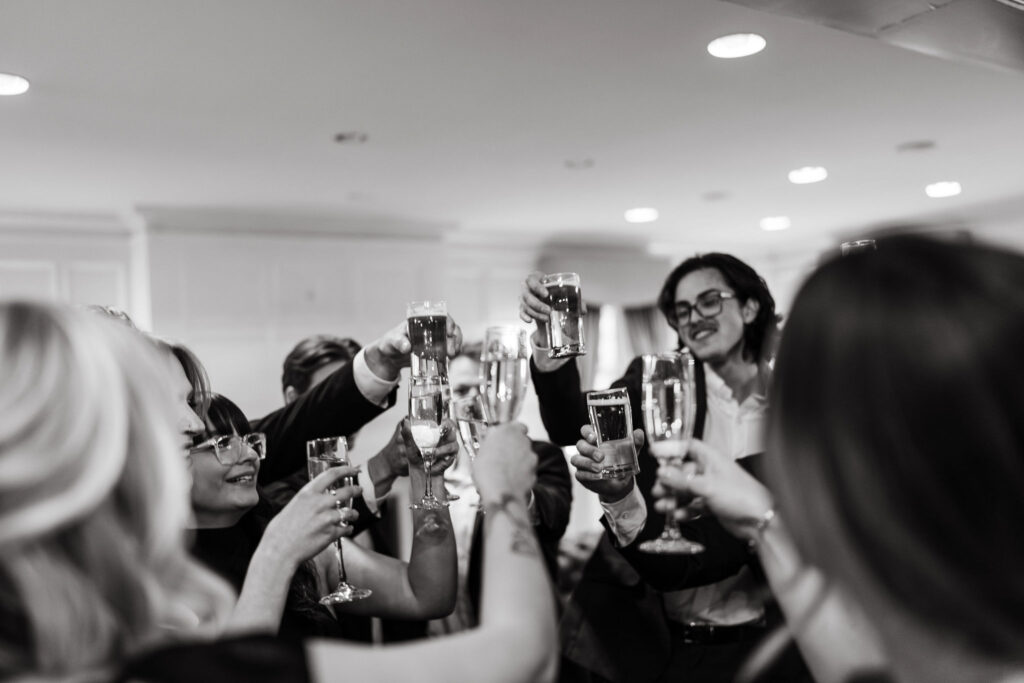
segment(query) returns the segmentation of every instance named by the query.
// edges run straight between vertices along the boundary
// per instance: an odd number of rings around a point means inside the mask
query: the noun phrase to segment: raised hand
[[[483,502],[500,500],[508,495],[525,501],[536,480],[537,457],[533,450],[524,425],[513,422],[490,427],[472,464],[473,479]]]
[[[383,379],[390,380],[397,379],[402,368],[410,365],[412,347],[408,335],[407,321],[403,321],[385,334],[365,347],[364,352],[367,364],[374,374]],[[463,337],[461,329],[449,315],[446,321],[446,349],[449,357],[456,356],[461,349]]]
[[[269,543],[284,561],[291,562],[296,565],[316,555],[338,538],[352,535],[351,523],[359,517],[356,511],[337,507],[338,501],[347,501],[362,493],[358,485],[338,487],[333,495],[327,495],[327,491],[337,486],[344,477],[356,477],[360,468],[348,466],[330,468],[305,485],[293,498],[269,523],[264,533],[262,543]]]
[[[654,493],[662,492],[676,495],[681,503],[685,504],[694,497],[700,497],[703,501],[703,506],[710,510],[731,533],[743,538],[752,537],[765,512],[772,508],[772,499],[769,490],[749,474],[733,460],[723,455],[700,440],[695,439],[691,442],[688,454],[691,459],[680,466],[665,466],[658,469],[658,481]],[[676,519],[685,520],[688,516],[686,510],[681,508],[676,511]],[[660,502],[655,505],[664,512],[664,506]]]

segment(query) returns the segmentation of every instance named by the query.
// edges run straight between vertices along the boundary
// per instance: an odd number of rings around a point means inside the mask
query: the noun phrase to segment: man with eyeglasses
[[[589,422],[576,364],[548,357],[542,327],[549,309],[538,272],[525,281],[519,309],[523,320],[538,322],[531,369],[544,423],[552,440],[559,445],[576,445],[580,453],[572,459],[579,483],[600,496],[606,533],[589,561],[567,609],[561,625],[565,671],[591,681],[732,681],[752,648],[767,633],[762,588],[751,572],[748,550],[709,516],[686,524],[683,534],[706,547],[699,555],[655,555],[638,552],[638,544],[659,534],[663,517],[654,510],[652,493],[658,465],[645,446],[639,449],[640,474],[622,479],[600,479],[593,429],[585,427]],[[688,258],[670,273],[657,299],[659,309],[678,335],[679,346],[688,348],[697,360],[697,414],[695,435],[720,451],[752,463],[750,456],[761,453],[769,355],[778,326],[774,300],[764,281],[750,266],[728,254],[711,253]],[[634,427],[641,427],[641,359],[636,357],[612,387],[625,387],[629,393]],[[795,672],[777,670],[775,680],[801,680],[799,661]]]

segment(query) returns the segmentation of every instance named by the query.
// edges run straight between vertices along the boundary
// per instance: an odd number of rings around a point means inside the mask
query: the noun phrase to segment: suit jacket
[[[351,434],[378,416],[394,403],[395,391],[389,395],[387,408],[367,401],[355,383],[352,363],[347,363],[292,403],[250,423],[251,430],[265,433],[267,441],[267,455],[260,467],[258,481],[263,486],[306,470],[306,442],[312,439]],[[369,527],[375,519],[360,496],[352,504],[360,515],[354,526],[353,536]]]
[[[710,584],[736,574],[751,558],[746,545],[728,533],[715,519],[708,516],[682,526],[683,534],[705,545],[705,552],[697,555],[651,555],[635,550],[640,541],[659,535],[664,517],[654,510],[651,490],[656,479],[657,462],[645,446],[638,453],[640,469],[635,482],[647,505],[648,523],[630,548],[619,549],[606,531],[587,564],[561,619],[560,634],[565,658],[612,681],[654,681],[660,674],[670,658],[670,636],[660,591]],[[542,419],[553,442],[564,446],[578,442],[581,427],[590,422],[576,364],[571,362],[550,373],[540,373],[531,361],[533,383],[539,399]],[[612,387],[624,387],[629,394],[634,428],[643,428],[641,404],[642,362],[639,356],[631,362],[622,378],[613,383]],[[697,416],[694,435],[701,436],[706,415],[706,402],[703,365],[696,364]]]
[[[572,499],[572,485],[569,471],[563,451],[558,447],[548,442],[532,441],[532,449],[538,455],[537,478],[533,488],[534,512],[537,522],[534,527],[549,574],[554,579],[557,574],[558,545],[568,525]],[[467,587],[475,612],[479,614],[483,566],[483,525],[485,516],[478,511],[474,524],[467,579]]]

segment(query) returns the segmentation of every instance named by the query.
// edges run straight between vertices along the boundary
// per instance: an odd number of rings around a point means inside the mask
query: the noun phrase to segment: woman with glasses
[[[322,486],[309,483],[287,505],[280,509],[262,496],[257,485],[259,466],[267,451],[264,434],[248,433],[249,423],[242,411],[227,398],[214,393],[210,398],[205,419],[206,430],[189,450],[188,465],[192,477],[191,498],[196,529],[193,555],[230,582],[240,595],[234,624],[268,628],[288,637],[350,637],[343,615],[338,617],[317,601],[336,584],[339,569],[335,552],[323,552],[334,539],[351,535],[355,510],[335,508],[335,500],[348,500],[359,493],[357,486],[341,486],[333,496],[326,495]],[[422,531],[414,537],[410,562],[405,563],[346,542],[344,553],[349,580],[372,591],[370,598],[333,607],[336,612],[404,619],[429,619],[447,615],[454,606],[456,565],[454,539],[446,510],[429,520],[432,513],[414,512],[414,526]],[[354,467],[331,468],[332,481],[358,473]],[[424,479],[413,462],[410,482]]]
[[[0,680],[90,681],[328,683],[334,681],[471,683],[482,679],[518,682],[554,680],[554,604],[525,506],[536,463],[523,427],[509,424],[491,431],[474,463],[474,477],[488,512],[482,623],[474,631],[435,641],[385,648],[356,647],[333,640],[296,641],[251,633],[222,637],[232,618],[234,599],[227,584],[187,555],[184,530],[190,518],[188,472],[184,462],[173,380],[182,373],[171,357],[127,327],[99,316],[45,304],[0,302],[0,545]],[[310,482],[319,501],[335,474],[329,470]],[[244,452],[260,440],[220,443]]]

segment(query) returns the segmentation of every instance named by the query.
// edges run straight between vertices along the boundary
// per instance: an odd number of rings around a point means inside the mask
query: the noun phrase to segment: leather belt
[[[685,623],[669,622],[670,629],[676,637],[681,639],[684,643],[703,644],[720,644],[741,642],[760,639],[767,633],[763,619],[757,621],[734,625],[723,625],[695,622]]]

